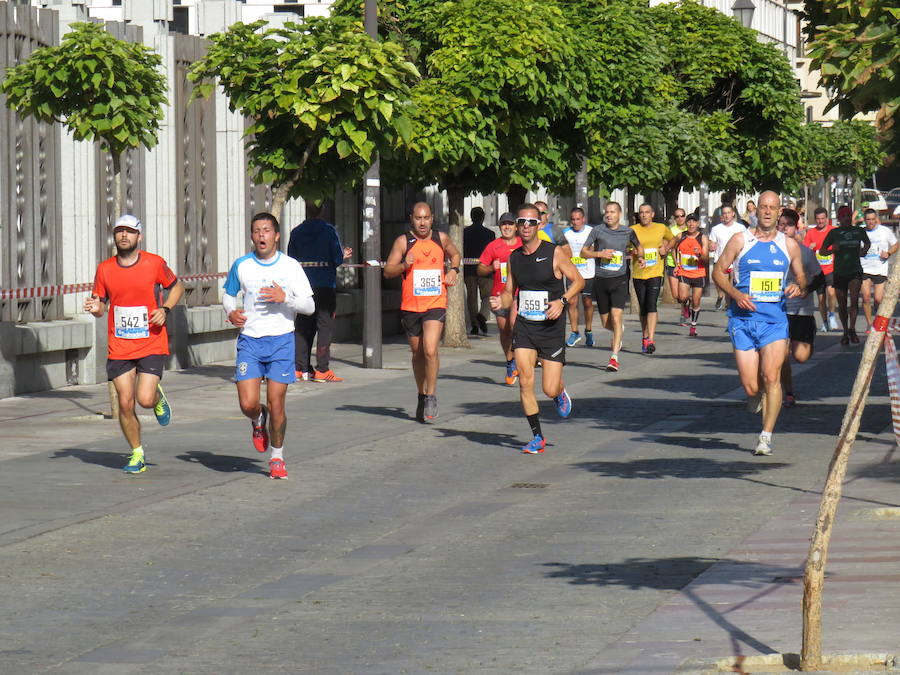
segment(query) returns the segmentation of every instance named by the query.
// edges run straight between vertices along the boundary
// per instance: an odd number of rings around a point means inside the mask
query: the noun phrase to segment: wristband
[[[459,267],[450,267],[449,270],[452,271],[456,272],[458,275],[460,271]]]
[[[167,316],[170,314],[171,310],[171,308],[163,305],[163,306],[160,307],[163,309]]]

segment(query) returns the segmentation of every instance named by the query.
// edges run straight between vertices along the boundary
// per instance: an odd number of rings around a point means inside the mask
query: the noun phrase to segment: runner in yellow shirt
[[[664,261],[670,245],[674,240],[674,236],[667,226],[653,221],[655,210],[648,202],[639,207],[638,213],[639,223],[632,227],[642,247],[644,266],[633,269],[632,273],[633,283],[639,304],[642,329],[642,353],[653,354],[656,348],[654,339],[657,322],[657,305],[664,274]]]

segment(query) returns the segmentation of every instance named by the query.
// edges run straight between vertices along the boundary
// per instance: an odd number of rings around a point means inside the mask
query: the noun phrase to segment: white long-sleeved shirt
[[[311,315],[315,310],[312,289],[302,267],[297,261],[279,251],[272,258],[263,261],[252,252],[237,259],[231,267],[224,288],[223,306],[227,315],[238,308],[238,293],[243,292],[243,309],[247,319],[241,333],[250,337],[277,336],[294,331],[294,317],[296,313]],[[286,300],[281,303],[259,301],[258,295],[261,288],[272,286],[273,282],[282,287],[286,294]]]

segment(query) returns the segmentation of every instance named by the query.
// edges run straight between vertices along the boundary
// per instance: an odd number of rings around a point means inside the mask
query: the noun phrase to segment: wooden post
[[[872,330],[867,338],[858,372],[842,423],[838,441],[828,471],[804,573],[802,644],[800,669],[804,671],[819,670],[822,664],[821,636],[822,593],[829,543],[842,490],[842,485],[853,443],[857,434],[877,359],[885,335],[883,331]],[[893,314],[900,292],[900,265],[894,263],[888,280],[884,298],[876,314],[882,321],[888,320]]]

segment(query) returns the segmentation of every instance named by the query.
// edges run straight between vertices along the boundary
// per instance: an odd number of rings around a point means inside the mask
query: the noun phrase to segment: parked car
[[[861,190],[863,203],[868,203],[868,208],[871,208],[879,212],[879,215],[883,217],[888,214],[888,206],[884,196],[879,190],[867,188]]]

